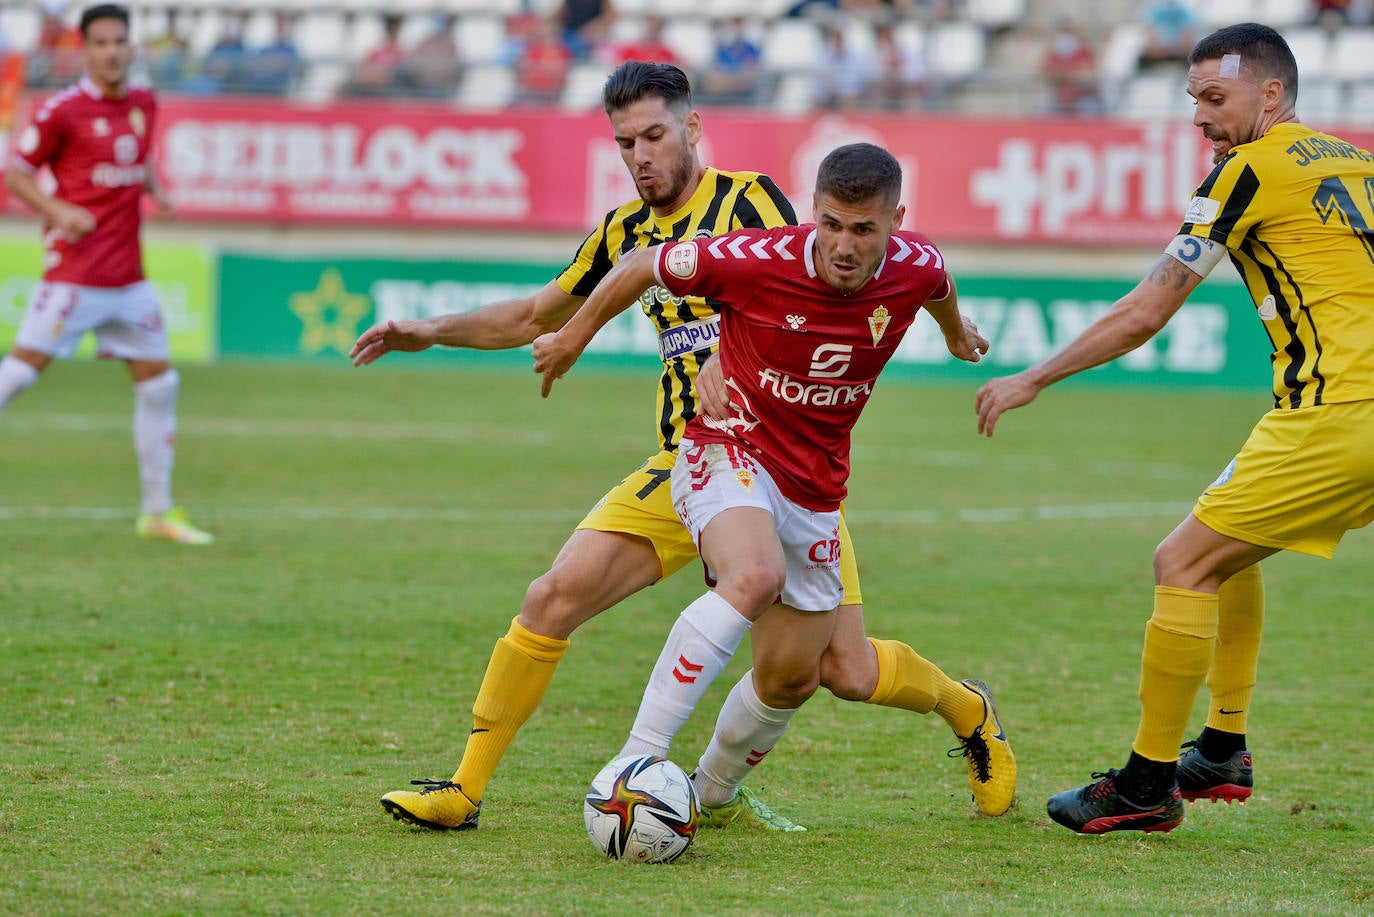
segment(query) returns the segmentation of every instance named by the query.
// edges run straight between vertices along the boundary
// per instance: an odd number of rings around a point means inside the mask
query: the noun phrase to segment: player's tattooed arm
[[[1146,280],[1156,286],[1175,292],[1190,289],[1200,279],[1197,273],[1185,266],[1172,255],[1164,254],[1159,259],[1147,275]]]

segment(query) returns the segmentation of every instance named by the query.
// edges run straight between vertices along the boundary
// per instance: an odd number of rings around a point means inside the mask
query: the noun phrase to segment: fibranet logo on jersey
[[[834,385],[819,383],[804,383],[774,369],[766,368],[759,372],[759,386],[766,392],[787,403],[815,406],[847,405],[868,397],[873,389],[868,382],[852,385]]]

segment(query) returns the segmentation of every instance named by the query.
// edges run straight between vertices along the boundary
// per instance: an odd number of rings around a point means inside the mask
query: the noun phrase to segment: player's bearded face
[[[127,27],[120,20],[113,18],[100,18],[89,23],[83,46],[84,61],[87,72],[93,80],[105,87],[119,88],[126,81],[134,50],[129,42]]]
[[[895,206],[880,195],[860,203],[849,203],[819,192],[814,200],[817,228],[814,257],[818,272],[823,280],[843,294],[859,290],[875,275],[884,257],[891,233],[899,228],[904,214],[904,206]]]
[[[652,207],[661,209],[680,205],[689,194],[699,169],[695,146],[700,134],[700,124],[695,112],[685,118],[666,107],[660,98],[650,96],[612,113],[610,119],[622,157],[642,199]]]
[[[1221,72],[1221,59],[1200,61],[1189,68],[1188,90],[1195,100],[1194,123],[1212,144],[1212,162],[1217,163],[1235,147],[1256,140],[1263,132],[1263,97],[1260,87],[1248,77],[1243,65],[1236,76],[1222,77]]]

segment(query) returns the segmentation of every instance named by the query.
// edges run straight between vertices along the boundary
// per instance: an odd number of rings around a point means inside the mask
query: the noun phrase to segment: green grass
[[[1001,820],[974,815],[960,762],[944,757],[952,738],[939,720],[816,697],[750,784],[812,830],[798,837],[710,831],[675,865],[638,868],[600,861],[582,831],[580,804],[587,781],[624,740],[647,672],[677,611],[703,588],[696,569],[639,595],[579,631],[546,699],[496,774],[478,832],[435,834],[393,823],[376,803],[381,792],[454,769],[489,650],[584,509],[651,450],[650,377],[576,371],[541,403],[535,375],[473,366],[422,369],[394,359],[368,371],[241,364],[184,369],[177,495],[220,540],[208,550],[140,542],[131,535],[136,492],[123,371],[109,365],[59,364],[0,419],[0,913],[21,914],[541,914],[1312,913],[1374,912],[1374,717],[1369,706],[1371,538],[1355,533],[1331,562],[1281,555],[1266,564],[1270,612],[1251,734],[1259,788],[1247,807],[1198,804],[1172,835],[1075,837],[1047,821],[1043,800],[1124,759],[1135,725],[1140,640],[1151,597],[1150,552],[1232,454],[1267,403],[1264,395],[1059,388],[1003,420],[994,441],[975,436],[971,388],[884,384],[858,430],[849,514],[863,566],[870,632],[905,639],[957,677],[976,674],[994,687],[1021,766],[1020,802]],[[717,706],[746,664],[736,659],[679,739],[674,756],[689,767],[706,743]]]

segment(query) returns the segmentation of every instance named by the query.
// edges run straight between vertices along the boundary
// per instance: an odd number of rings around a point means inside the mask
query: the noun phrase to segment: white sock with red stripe
[[[135,402],[133,422],[133,436],[142,486],[141,513],[156,514],[165,512],[173,507],[171,484],[176,426],[176,405],[180,379],[174,368],[134,384]]]
[[[632,730],[620,755],[651,754],[667,757],[672,740],[684,724],[712,681],[722,672],[751,626],[751,622],[715,592],[707,592],[686,608],[675,623],[650,676]]]
[[[4,408],[13,398],[31,386],[37,380],[39,373],[28,363],[7,354],[0,362],[0,409]]]
[[[739,785],[773,748],[787,729],[797,710],[772,708],[760,701],[753,682],[753,671],[749,670],[732,689],[720,712],[710,744],[700,760],[694,782],[702,805],[715,806],[727,803],[735,797]]]

